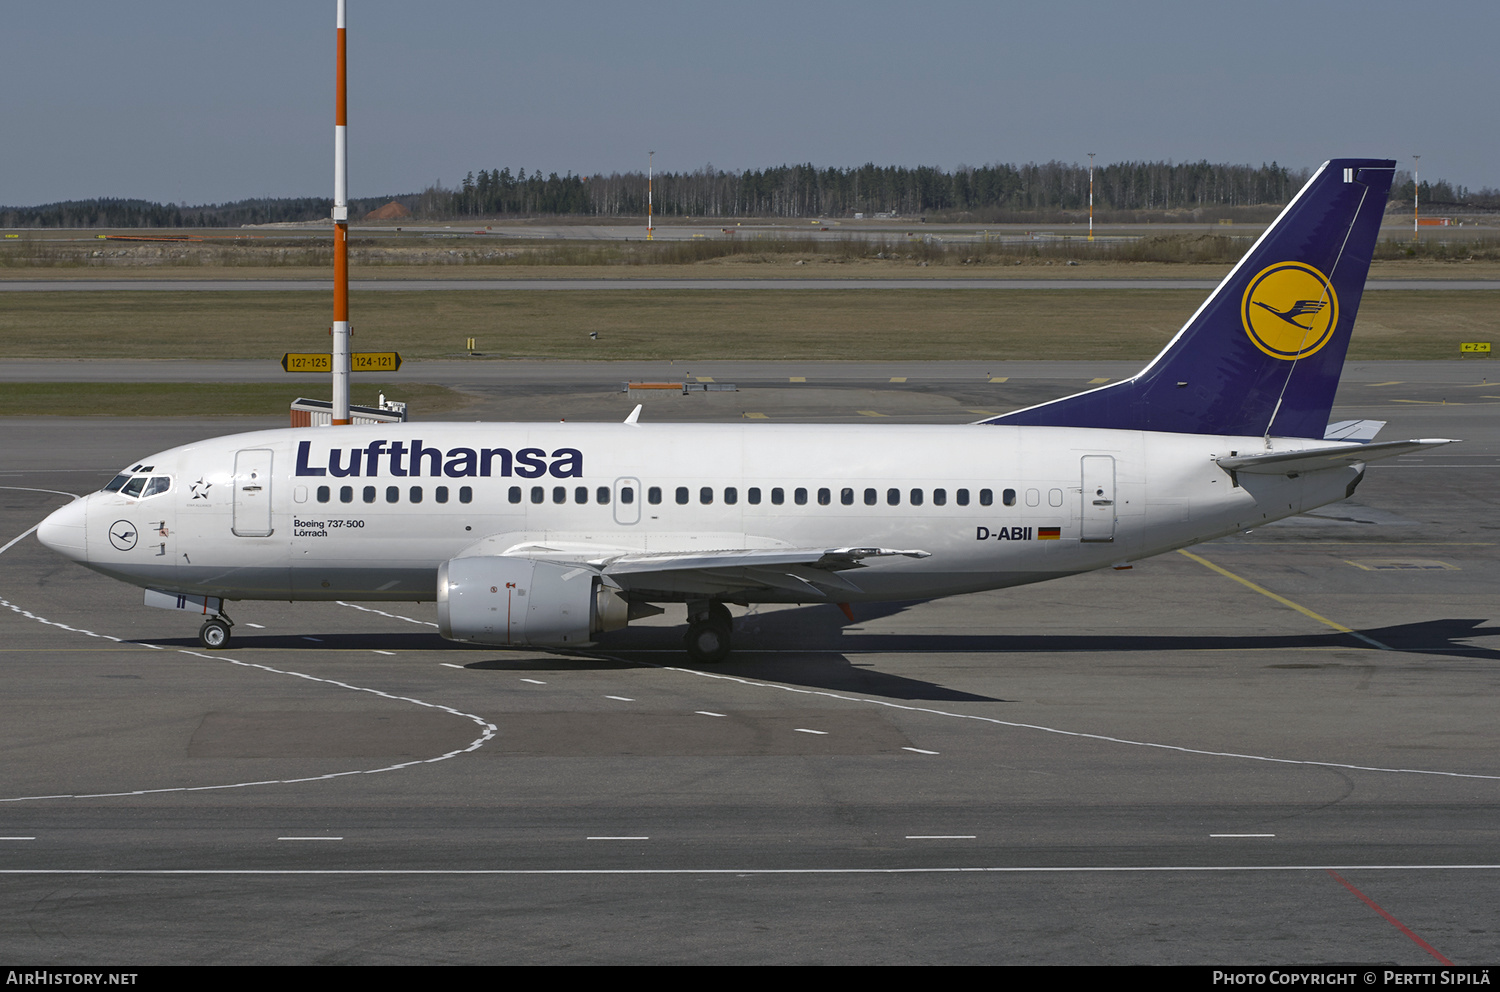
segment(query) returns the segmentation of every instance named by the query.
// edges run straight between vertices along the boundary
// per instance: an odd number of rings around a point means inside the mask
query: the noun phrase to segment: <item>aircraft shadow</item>
[[[850,630],[834,606],[819,605],[746,616],[737,621],[736,651],[728,661],[708,668],[715,673],[826,690],[904,700],[1001,702],[1005,700],[875,670],[855,659],[864,654],[1043,654],[1149,652],[1160,656],[1199,651],[1265,651],[1336,648],[1369,649],[1370,643],[1341,632],[1260,635],[1144,634],[933,634],[871,633],[857,628],[864,622],[901,613],[917,602],[861,605],[858,621]],[[435,633],[235,634],[234,648],[291,651],[441,651],[455,655],[454,662],[471,670],[540,673],[667,666],[694,667],[680,647],[681,628],[644,627],[615,632],[596,648],[573,652],[526,649],[509,650],[446,641]],[[1500,661],[1500,648],[1471,643],[1473,639],[1500,636],[1500,626],[1486,627],[1487,619],[1449,618],[1367,629],[1359,632],[1399,653]],[[195,638],[153,639],[160,645],[200,648]],[[463,662],[457,653],[489,655],[482,660]]]

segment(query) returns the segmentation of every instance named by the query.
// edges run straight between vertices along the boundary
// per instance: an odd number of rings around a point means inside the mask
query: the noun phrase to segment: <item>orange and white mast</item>
[[[349,391],[350,371],[348,284],[348,227],[346,93],[346,0],[337,0],[336,31],[336,79],[333,222],[334,226],[334,311],[332,331],[332,406],[331,420],[333,425],[347,425],[351,424]]]

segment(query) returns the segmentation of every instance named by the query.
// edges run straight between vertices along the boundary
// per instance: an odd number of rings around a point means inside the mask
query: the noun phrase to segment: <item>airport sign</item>
[[[354,372],[397,372],[403,362],[398,352],[383,352],[381,353],[351,353],[350,358],[350,370]],[[327,353],[285,353],[281,362],[283,369],[287,372],[309,372],[326,373],[332,371],[332,355]]]

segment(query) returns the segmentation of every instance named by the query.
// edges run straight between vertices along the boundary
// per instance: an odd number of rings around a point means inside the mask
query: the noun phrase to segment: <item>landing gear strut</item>
[[[213,649],[221,649],[227,647],[230,641],[233,623],[226,614],[222,613],[205,621],[200,628],[198,636],[201,645],[206,648]]]
[[[689,627],[684,639],[685,648],[691,660],[700,664],[713,664],[725,660],[731,649],[732,616],[726,606],[717,601],[689,603]]]

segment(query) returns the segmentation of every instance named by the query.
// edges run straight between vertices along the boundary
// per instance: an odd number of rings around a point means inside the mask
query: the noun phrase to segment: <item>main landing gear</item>
[[[699,664],[713,664],[723,661],[731,651],[732,616],[727,608],[719,601],[700,601],[688,604],[689,627],[684,639],[685,648],[691,660]]]
[[[206,648],[213,649],[221,649],[227,647],[230,641],[233,622],[227,615],[221,613],[205,621],[200,628],[198,636],[201,645]]]

